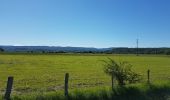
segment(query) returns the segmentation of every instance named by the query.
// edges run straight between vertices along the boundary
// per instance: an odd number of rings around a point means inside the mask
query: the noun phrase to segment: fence
[[[14,77],[10,76],[11,77],[8,77],[6,89],[4,96],[4,99],[6,100],[10,100],[10,98],[12,90],[13,85]],[[65,76],[64,84],[65,82],[64,87],[64,94],[67,98],[69,95],[69,90],[68,92],[69,86],[69,73],[66,73]],[[151,83],[150,78],[150,72],[152,71],[148,70],[147,73],[147,83],[150,84]],[[111,78],[112,78],[111,84],[112,82],[112,88],[113,90],[114,83],[113,78],[113,74]]]

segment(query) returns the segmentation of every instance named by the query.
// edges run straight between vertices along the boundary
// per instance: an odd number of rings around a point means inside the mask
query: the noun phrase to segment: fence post
[[[111,79],[112,77],[111,81],[112,79],[112,89],[113,91],[114,83],[114,78],[113,73]]]
[[[147,80],[148,78],[147,83],[150,84],[150,70],[148,70],[147,73]]]
[[[65,76],[65,96],[69,97],[68,96],[68,85],[69,77],[69,73],[66,73]]]
[[[4,99],[6,100],[10,100],[10,97],[13,84],[13,79],[15,78],[11,77],[8,77],[7,85],[5,94]]]

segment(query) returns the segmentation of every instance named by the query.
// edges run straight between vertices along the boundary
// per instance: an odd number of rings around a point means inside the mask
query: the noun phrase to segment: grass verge
[[[113,90],[107,87],[103,88],[95,88],[79,89],[70,90],[69,93],[69,97],[66,97],[62,94],[65,94],[61,91],[57,92],[52,92],[46,93],[44,92],[34,93],[27,95],[16,95],[12,96],[12,100],[170,100],[170,85],[166,84],[166,85],[153,84],[147,85],[149,84],[140,84],[136,85],[130,85],[122,87],[115,87]]]

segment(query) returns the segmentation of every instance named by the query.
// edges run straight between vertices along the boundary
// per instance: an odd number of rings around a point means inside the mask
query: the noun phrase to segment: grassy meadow
[[[106,75],[103,71],[103,64],[104,64],[103,60],[107,60],[107,58],[111,58],[117,61],[126,61],[133,65],[133,70],[136,72],[141,74],[143,78],[141,82],[143,84],[145,84],[147,80],[146,77],[147,77],[146,73],[149,68],[151,71],[151,82],[157,84],[161,85],[162,84],[166,84],[170,83],[170,56],[157,55],[142,55],[138,56],[132,55],[107,55],[101,54],[97,55],[89,54],[66,54],[50,55],[46,54],[42,55],[38,54],[31,55],[27,54],[0,54],[0,94],[3,95],[6,87],[7,76],[14,76],[14,83],[12,95],[23,95],[41,93],[46,93],[57,92],[58,94],[62,93],[64,86],[64,77],[65,73],[70,73],[69,87],[70,91],[75,90],[91,89],[96,88],[107,88],[111,85],[110,81],[110,77]]]

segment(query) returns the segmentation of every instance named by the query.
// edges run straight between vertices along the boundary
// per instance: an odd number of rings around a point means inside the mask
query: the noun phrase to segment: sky
[[[112,47],[136,47],[136,39],[139,39],[139,47],[170,47],[170,0],[0,0],[0,45],[15,45],[38,46],[64,46],[87,47],[95,47],[99,48]]]

